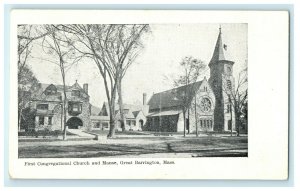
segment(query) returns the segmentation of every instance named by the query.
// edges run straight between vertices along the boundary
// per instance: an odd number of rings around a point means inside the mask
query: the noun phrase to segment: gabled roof
[[[101,109],[91,104],[90,103],[91,107],[91,115],[97,115],[95,116],[99,115],[99,114],[101,110]]]
[[[43,83],[39,83],[39,84],[36,91],[33,94],[33,99],[49,101],[61,101],[62,98],[61,97],[63,90],[63,85],[49,84]],[[88,96],[88,95],[81,87],[76,81],[72,86],[70,86],[66,85],[66,91],[70,91],[72,89],[77,89],[84,93]],[[57,90],[57,92],[56,94],[48,95],[45,94],[45,90],[49,87],[52,87],[50,86],[55,86]]]
[[[140,112],[142,111],[133,111],[132,114],[134,115],[135,119],[139,113]]]
[[[143,110],[143,106],[142,105],[138,105],[128,104],[124,103],[123,106],[124,114],[125,118],[130,119],[135,119],[139,112]],[[104,108],[109,116],[109,107],[108,102],[104,102],[101,110],[100,115],[103,115],[105,113],[104,110]],[[115,107],[116,114],[119,118],[120,113],[119,110],[119,104],[116,104]]]
[[[185,92],[189,93],[189,97],[185,100],[192,100],[196,91],[200,86],[202,83],[202,81],[199,81],[185,86],[183,86],[169,90],[162,92],[154,94],[151,98],[148,103],[150,112],[151,112],[151,110],[163,109],[177,107],[181,107],[183,103],[182,104],[182,100],[183,99],[179,98],[185,94]]]

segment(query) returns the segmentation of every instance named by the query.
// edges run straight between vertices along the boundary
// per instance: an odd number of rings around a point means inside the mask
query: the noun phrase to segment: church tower
[[[234,61],[226,60],[225,53],[227,49],[227,45],[223,44],[222,39],[222,32],[220,26],[219,33],[213,54],[209,64],[210,72],[210,77],[209,82],[213,91],[215,95],[216,100],[214,114],[214,131],[228,131],[235,130],[235,119],[233,107],[230,103],[230,91],[234,90],[234,78],[232,74],[233,70]]]

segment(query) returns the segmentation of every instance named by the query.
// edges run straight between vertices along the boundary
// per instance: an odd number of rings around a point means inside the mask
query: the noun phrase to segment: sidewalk
[[[67,131],[71,133],[80,137],[87,138],[95,138],[95,135],[90,134],[82,131],[83,130],[75,129],[68,129]]]

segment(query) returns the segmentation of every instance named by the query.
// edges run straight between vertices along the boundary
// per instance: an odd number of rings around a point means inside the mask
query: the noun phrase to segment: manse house
[[[55,130],[63,130],[63,100],[65,99],[62,85],[46,84],[40,83],[32,95],[32,99],[29,106],[32,118],[31,117],[32,122],[28,129],[40,130],[44,129]],[[71,86],[66,86],[67,108],[66,122],[69,129],[90,129],[91,125],[90,115],[91,113],[91,106],[89,102],[88,88],[88,84],[84,84],[83,88],[76,82]]]

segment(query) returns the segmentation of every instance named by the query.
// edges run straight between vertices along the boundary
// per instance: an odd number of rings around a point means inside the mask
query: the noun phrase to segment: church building
[[[225,54],[227,47],[222,41],[222,32],[220,27],[214,51],[213,52],[212,57],[209,63],[210,73],[210,77],[207,81],[206,77],[201,81],[190,84],[169,90],[153,94],[148,103],[149,107],[149,113],[147,117],[147,123],[143,129],[148,131],[169,132],[177,132],[184,131],[184,120],[186,120],[186,131],[191,132],[195,132],[196,128],[200,131],[216,131],[221,132],[235,130],[235,120],[233,109],[230,103],[229,93],[234,87],[234,78],[232,74],[234,62],[226,59]],[[188,96],[189,106],[184,119],[182,101],[177,97],[184,92],[191,92]]]

